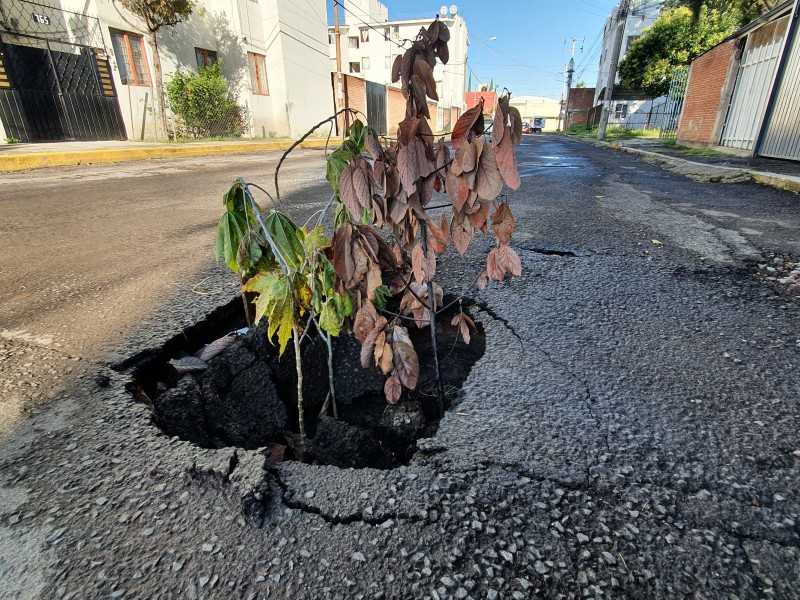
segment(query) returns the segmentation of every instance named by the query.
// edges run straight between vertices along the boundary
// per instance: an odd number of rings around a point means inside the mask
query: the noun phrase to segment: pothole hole
[[[244,326],[241,301],[236,300],[157,349],[131,358],[118,366],[132,370],[130,390],[136,399],[152,405],[154,424],[169,436],[175,436],[206,448],[238,447],[248,449],[285,445],[284,459],[295,459],[298,428],[295,361],[291,343],[282,357],[267,339],[265,324],[236,337],[222,353],[210,359],[202,371],[180,373],[169,361],[193,356],[206,344]],[[318,336],[303,342],[304,412],[309,443],[307,461],[347,468],[394,468],[408,463],[416,451],[416,440],[434,435],[440,420],[434,375],[433,352],[429,329],[409,327],[409,333],[419,357],[420,375],[416,391],[406,392],[396,405],[387,404],[383,391],[385,378],[377,367],[361,368],[359,342],[350,334],[334,338],[333,350],[338,419],[320,413],[329,391],[326,343]],[[452,409],[459,400],[461,388],[475,363],[485,352],[485,335],[480,321],[467,346],[451,322],[458,309],[457,305],[437,317],[437,338],[447,409]],[[464,311],[475,304],[464,299]]]

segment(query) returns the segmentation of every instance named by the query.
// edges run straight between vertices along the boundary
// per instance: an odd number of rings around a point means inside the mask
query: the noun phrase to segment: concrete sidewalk
[[[71,142],[28,144],[8,144],[0,146],[0,172],[10,172],[48,167],[67,166],[169,158],[178,158],[271,151],[288,149],[295,141],[291,139],[279,139],[277,140],[260,140],[180,143],[153,143],[121,141]],[[303,141],[299,146],[305,148],[323,148],[328,140],[315,138]]]
[[[634,139],[603,142],[587,138],[575,137],[580,141],[612,148],[624,152],[635,154],[650,162],[659,164],[670,170],[700,182],[723,183],[732,183],[752,181],[778,188],[800,193],[800,163],[789,161],[750,156],[731,155],[691,155],[691,159],[680,157],[679,150],[664,146],[657,140],[644,140]]]

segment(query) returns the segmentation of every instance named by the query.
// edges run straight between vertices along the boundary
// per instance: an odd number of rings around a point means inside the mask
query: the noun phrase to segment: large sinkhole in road
[[[238,336],[222,353],[210,359],[202,372],[180,373],[171,362],[195,355],[203,346],[245,325],[241,302],[238,298],[164,344],[161,348],[129,359],[122,367],[133,369],[133,380],[130,390],[137,400],[152,403],[153,423],[169,436],[175,436],[207,448],[237,447],[251,449],[277,446],[287,459],[293,459],[298,427],[295,357],[291,342],[282,358],[266,338],[266,325],[261,325]],[[434,435],[438,427],[439,417],[430,329],[409,326],[409,333],[419,357],[420,379],[416,391],[406,392],[396,405],[387,404],[383,391],[385,378],[377,367],[361,368],[359,342],[350,334],[334,338],[333,353],[338,420],[330,416],[331,410],[322,411],[329,391],[327,348],[324,340],[314,337],[303,342],[304,411],[309,442],[306,460],[340,467],[389,469],[408,463],[416,450],[416,440]],[[458,401],[461,388],[473,365],[485,352],[485,337],[481,323],[467,346],[450,321],[459,309],[457,304],[437,317],[437,337],[447,408],[452,409]],[[464,311],[473,303],[464,300]]]

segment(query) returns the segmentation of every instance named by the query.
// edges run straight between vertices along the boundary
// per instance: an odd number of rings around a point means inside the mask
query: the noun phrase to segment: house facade
[[[391,20],[387,6],[376,0],[345,0],[340,7],[344,20],[339,29],[339,41],[342,73],[351,78],[363,79],[377,96],[384,87],[389,121],[385,129],[390,131],[396,126],[391,105],[397,102],[397,94],[391,90],[400,90],[400,85],[391,83],[391,70],[396,57],[404,53],[423,27],[427,28],[435,18],[400,20]],[[439,131],[448,131],[464,109],[464,99],[466,90],[467,56],[469,41],[466,23],[459,14],[438,16],[450,31],[449,50],[449,60],[446,65],[437,60],[433,73],[437,86],[438,102],[432,102],[431,115],[434,127]],[[336,74],[336,27],[328,27],[330,71]],[[344,91],[340,89],[336,94],[343,95]]]
[[[0,119],[0,140],[9,137],[26,141],[109,139],[167,139],[172,131],[160,131],[155,95],[153,49],[139,19],[109,0],[4,0],[0,28]],[[248,137],[298,136],[333,111],[328,60],[326,0],[310,0],[302,7],[288,0],[198,0],[191,17],[174,27],[164,29],[158,33],[159,55],[165,85],[176,71],[197,71],[218,62],[234,96],[243,109],[237,135]],[[170,111],[170,128],[176,124]]]
[[[800,36],[798,32],[798,3],[788,0],[744,27],[693,61],[678,127],[677,140],[680,145],[699,147],[715,147],[740,153],[795,160],[800,160],[800,123],[796,106],[800,97]]]
[[[597,76],[593,106],[604,105],[609,111],[609,125],[637,129],[653,125],[653,109],[663,104],[664,99],[654,99],[637,94],[626,93],[616,87],[612,99],[606,99],[606,90],[613,75],[615,86],[620,83],[619,70],[612,74],[610,70],[615,42],[619,26],[617,17],[620,7],[618,3],[607,17],[603,31],[603,41]],[[631,44],[642,35],[644,31],[655,22],[663,10],[665,0],[629,0],[627,16],[624,21],[624,28],[618,64],[622,62]]]

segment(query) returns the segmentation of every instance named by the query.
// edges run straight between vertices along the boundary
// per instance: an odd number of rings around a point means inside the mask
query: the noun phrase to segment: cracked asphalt
[[[800,573],[800,366],[799,302],[755,278],[754,263],[765,251],[800,257],[800,204],[796,195],[755,184],[700,184],[621,153],[554,136],[526,136],[518,154],[524,184],[509,197],[518,224],[513,241],[522,259],[524,275],[475,293],[474,315],[486,329],[486,351],[465,382],[459,406],[447,414],[434,437],[422,440],[410,466],[389,471],[349,470],[287,462],[266,471],[263,452],[237,449],[207,450],[158,432],[145,405],[135,404],[125,387],[131,376],[109,366],[157,347],[231,297],[230,277],[210,261],[214,229],[205,230],[190,263],[178,255],[177,266],[192,264],[191,279],[228,292],[209,296],[189,292],[180,277],[174,289],[146,296],[149,302],[120,332],[111,327],[89,362],[45,407],[17,422],[0,442],[0,598],[674,598],[799,598]],[[327,189],[310,182],[323,168],[321,152],[303,157],[302,181],[287,193],[287,205],[302,217],[328,201]],[[444,289],[460,289],[492,244],[480,237],[465,258],[448,257]],[[197,177],[198,196],[216,199],[232,176],[211,161],[200,175],[173,173],[178,205],[186,177]],[[115,172],[86,166],[80,173],[106,182]],[[77,193],[82,183],[64,179],[64,194]],[[541,248],[573,250],[578,256],[552,256]],[[181,231],[177,217],[168,226]]]

